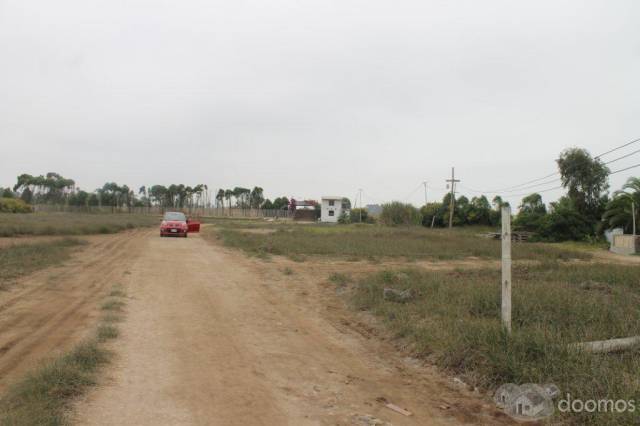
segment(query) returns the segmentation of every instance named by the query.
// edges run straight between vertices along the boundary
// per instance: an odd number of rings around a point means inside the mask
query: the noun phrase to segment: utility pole
[[[423,182],[424,188],[425,203],[425,207],[427,204],[427,183],[429,183],[425,181]]]
[[[460,180],[456,180],[455,178],[455,174],[454,167],[452,167],[452,172],[451,179],[446,180],[446,182],[449,182],[451,187],[450,207],[449,220],[449,227],[451,230],[452,226],[453,220],[453,215],[455,204],[455,183],[460,182]]]
[[[363,209],[362,200],[362,194],[363,190],[361,189],[359,189],[360,204],[359,215],[359,223],[362,223],[362,207]]]

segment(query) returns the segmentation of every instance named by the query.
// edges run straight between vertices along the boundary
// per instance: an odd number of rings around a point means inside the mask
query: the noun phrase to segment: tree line
[[[284,196],[272,200],[264,198],[264,189],[256,185],[253,189],[238,187],[231,189],[219,189],[213,197],[207,184],[199,184],[192,186],[181,184],[141,186],[136,191],[128,186],[110,182],[105,183],[102,187],[90,192],[77,188],[74,180],[66,178],[55,172],[51,172],[44,175],[35,176],[27,174],[21,174],[13,188],[0,188],[0,197],[5,198],[18,198],[28,204],[53,204],[86,207],[93,206],[103,206],[119,208],[158,206],[164,208],[191,208],[206,207],[256,209],[289,209],[291,200]]]
[[[540,193],[534,192],[522,198],[513,221],[514,230],[534,232],[538,239],[547,241],[582,240],[600,237],[605,230],[620,227],[628,234],[633,230],[632,202],[636,207],[636,215],[640,202],[640,179],[632,176],[621,189],[609,195],[609,168],[597,157],[592,157],[587,150],[579,148],[570,148],[563,151],[556,161],[562,187],[566,189],[566,195],[546,206]],[[429,203],[420,209],[408,204],[395,202],[383,205],[383,211],[380,220],[384,223],[393,225],[402,224],[420,224],[430,227],[448,227],[451,196],[450,192],[444,196],[442,202]],[[484,194],[470,199],[464,196],[457,197],[454,203],[453,226],[475,225],[498,226],[501,220],[501,207],[508,205],[498,194],[490,201]]]

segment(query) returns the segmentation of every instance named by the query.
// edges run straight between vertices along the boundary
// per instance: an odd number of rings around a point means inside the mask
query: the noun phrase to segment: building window
[[[334,216],[334,211],[332,210],[328,212],[329,216]]]
[[[329,206],[334,206],[335,201],[333,200],[329,200]]]

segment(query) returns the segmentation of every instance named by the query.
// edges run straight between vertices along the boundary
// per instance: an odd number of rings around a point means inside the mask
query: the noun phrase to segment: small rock
[[[399,303],[405,303],[413,299],[414,295],[410,288],[402,291],[391,288],[384,288],[383,293],[383,299]]]

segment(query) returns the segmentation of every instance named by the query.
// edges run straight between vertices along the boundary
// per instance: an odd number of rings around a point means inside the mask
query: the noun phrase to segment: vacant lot
[[[384,271],[362,279],[353,289],[351,300],[355,308],[372,312],[400,338],[411,344],[416,354],[432,359],[435,363],[457,375],[463,375],[467,381],[492,390],[505,383],[555,383],[561,390],[584,400],[595,399],[637,399],[640,388],[637,374],[640,369],[640,360],[636,353],[600,355],[585,354],[569,349],[571,343],[640,335],[640,287],[638,283],[640,266],[580,265],[550,262],[535,266],[514,268],[513,313],[513,333],[511,337],[505,336],[500,323],[500,272],[495,270],[432,272],[414,270]],[[607,415],[586,413],[573,418],[575,423],[612,424],[629,424],[636,413]],[[411,291],[412,297],[407,303],[399,303],[383,298],[384,287]]]
[[[154,226],[159,223],[159,217],[144,215],[116,214],[57,213],[40,213],[20,214],[2,213],[0,217],[0,237],[8,237],[24,235],[71,235],[94,234],[107,234],[140,227]]]
[[[446,260],[474,257],[484,259],[499,259],[501,242],[477,237],[478,229],[437,230],[420,227],[391,227],[372,225],[350,225],[338,226],[281,224],[257,221],[234,221],[228,220],[215,222],[220,236],[226,245],[238,248],[259,256],[282,255],[297,258],[301,256],[332,256],[356,260],[363,259],[379,260],[385,257],[401,257],[411,260],[423,259]],[[514,259],[533,260],[558,259],[589,259],[591,255],[583,251],[546,244],[531,243],[518,245],[513,254]],[[255,232],[256,228],[270,229],[272,232]]]
[[[495,261],[500,255],[500,242],[476,237],[474,229],[442,230],[364,226],[265,225],[269,232],[255,232],[256,224],[244,230],[240,221],[232,225],[218,224],[218,237],[226,244],[258,256],[283,255],[295,260],[306,259],[294,269],[284,267],[282,274],[301,276],[317,273],[316,259],[333,258],[338,272],[326,273],[326,278],[355,310],[370,312],[412,353],[491,393],[503,383],[554,383],[564,392],[584,400],[609,398],[637,401],[640,394],[640,361],[635,353],[596,355],[577,352],[569,347],[573,343],[640,335],[640,266],[607,263],[580,245],[536,244],[514,244],[513,256],[516,261],[513,273],[513,335],[504,335],[500,322],[500,270]],[[635,413],[621,414],[581,414],[557,417],[576,424],[627,424],[633,421]],[[384,288],[410,292],[411,296],[405,304],[384,298]],[[379,260],[363,274],[363,266],[354,263],[351,272],[342,260],[355,260],[368,258]],[[397,257],[408,260],[421,259],[439,260],[442,267],[411,262],[397,263]],[[458,268],[457,259],[474,258],[474,268]],[[288,263],[277,261],[279,267]]]

